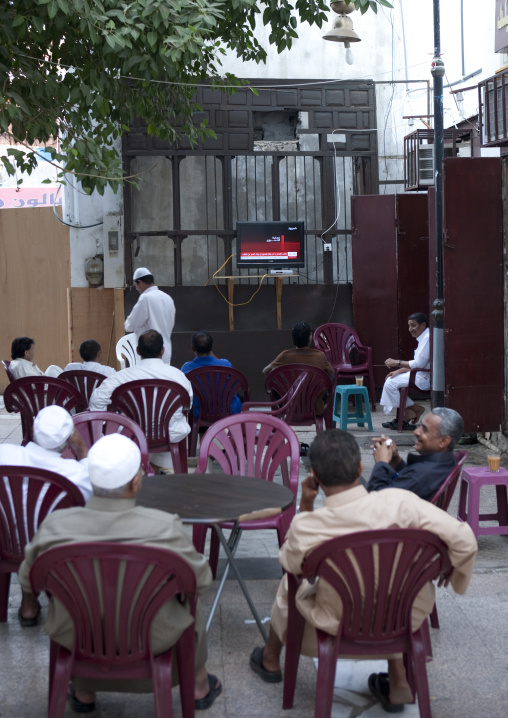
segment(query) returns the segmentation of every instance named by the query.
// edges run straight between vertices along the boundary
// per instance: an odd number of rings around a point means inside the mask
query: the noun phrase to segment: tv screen
[[[305,242],[303,221],[288,222],[284,221],[272,221],[270,222],[237,222],[236,247],[237,266],[243,267],[281,269],[304,268],[304,252]]]

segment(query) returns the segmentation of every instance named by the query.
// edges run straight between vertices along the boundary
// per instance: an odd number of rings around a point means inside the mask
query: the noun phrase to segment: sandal
[[[215,675],[208,674],[208,681],[210,690],[206,696],[200,699],[195,699],[195,710],[205,710],[211,707],[215,700],[222,692],[222,685],[219,680]]]
[[[263,666],[263,657],[264,647],[256,647],[253,651],[250,658],[250,666],[252,670],[260,676],[262,680],[268,683],[280,683],[282,680],[282,674],[281,670],[275,671],[270,671]]]
[[[393,713],[398,713],[404,711],[404,704],[394,704],[390,702],[389,695],[390,688],[389,686],[388,673],[374,673],[369,676],[368,683],[369,690],[379,701],[382,707],[386,712]]]

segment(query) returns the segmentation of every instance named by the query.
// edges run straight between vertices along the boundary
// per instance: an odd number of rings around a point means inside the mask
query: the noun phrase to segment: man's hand
[[[301,488],[302,486],[302,491],[300,503],[300,512],[309,511],[313,511],[314,505],[314,501],[318,493],[319,488],[312,474],[310,474],[302,481]]]
[[[82,459],[87,457],[88,452],[88,448],[82,438],[77,429],[75,429],[71,435],[68,440],[68,444],[75,454],[78,461]]]
[[[398,458],[397,448],[393,441],[388,447],[387,443],[387,437],[383,434],[381,437],[373,438],[371,447],[373,450],[373,456],[376,463],[381,461],[392,465],[391,463],[395,452]]]
[[[386,359],[384,363],[387,368],[394,369],[398,367],[399,365],[399,360],[398,360],[390,358]]]
[[[410,370],[405,368],[401,368],[391,372],[387,375],[387,378],[393,378],[401,374],[407,373]]]

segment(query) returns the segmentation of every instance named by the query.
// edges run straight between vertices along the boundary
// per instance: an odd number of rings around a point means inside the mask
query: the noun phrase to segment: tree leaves
[[[222,70],[221,59],[227,49],[234,50],[244,61],[265,62],[266,51],[255,36],[256,20],[270,26],[270,40],[280,52],[289,48],[297,34],[298,21],[321,26],[330,19],[329,4],[324,0],[18,0],[0,3],[0,69],[3,79],[0,97],[0,130],[11,134],[18,144],[46,143],[58,137],[60,150],[53,158],[79,177],[86,193],[96,189],[102,194],[106,186],[119,187],[123,176],[121,159],[111,143],[125,133],[136,114],[148,121],[150,134],[173,143],[185,135],[191,143],[214,134],[205,121],[194,124],[193,113],[197,112],[194,86],[213,77],[212,87],[241,86],[242,82]],[[8,173],[15,174],[16,168],[28,171],[36,167],[36,158],[29,148],[1,159]],[[361,13],[380,5],[391,7],[387,0],[350,0]]]

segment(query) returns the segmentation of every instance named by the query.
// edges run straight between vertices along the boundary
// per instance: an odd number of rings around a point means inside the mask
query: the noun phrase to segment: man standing
[[[162,379],[178,383],[188,392],[191,402],[193,396],[192,387],[185,375],[178,369],[162,362],[165,351],[162,334],[154,330],[148,330],[141,334],[138,341],[137,352],[141,357],[142,361],[138,364],[116,372],[114,376],[108,378],[94,390],[91,397],[89,407],[91,411],[102,411],[106,410],[111,401],[112,392],[119,386],[132,381],[144,379]],[[177,443],[186,437],[190,432],[190,427],[180,407],[175,413],[170,422],[169,429],[172,442]],[[150,461],[159,467],[172,468],[172,461],[170,452],[150,453]]]
[[[192,349],[195,355],[194,359],[183,364],[181,371],[186,374],[195,369],[203,367],[216,366],[232,367],[232,365],[227,359],[220,359],[215,356],[213,352],[213,336],[208,332],[202,330],[191,335]],[[235,395],[231,403],[231,414],[238,414],[241,409],[241,402],[239,396]],[[196,397],[193,398],[193,413],[196,418],[199,417],[200,408]]]
[[[286,571],[299,575],[306,557],[313,549],[332,538],[366,530],[388,528],[424,528],[434,533],[447,544],[453,570],[449,581],[457,593],[464,594],[470,580],[477,550],[477,543],[470,527],[410,492],[393,489],[368,494],[360,482],[362,467],[359,448],[353,436],[340,430],[330,430],[319,433],[310,448],[311,473],[302,483],[302,494],[299,513],[294,518],[279,554],[280,563]],[[336,594],[324,580],[313,586],[304,580],[297,593],[298,608],[306,620],[301,653],[313,656],[317,655],[316,626],[331,634],[337,634],[341,613]],[[250,659],[250,667],[266,682],[274,683],[282,680],[280,656],[287,632],[287,580],[282,578],[272,610],[270,633],[266,646],[254,649]],[[381,674],[372,674],[369,685],[390,712],[399,712],[403,704],[411,702],[412,697],[402,658],[389,658],[388,663],[388,680]],[[412,617],[413,631],[417,630],[430,613],[434,604],[434,585],[430,583],[424,586],[414,601]],[[314,511],[314,501],[320,487],[325,495],[324,505]]]
[[[400,406],[400,396],[399,389],[409,385],[410,370],[418,369],[414,382],[419,389],[426,390],[430,388],[430,356],[428,318],[424,313],[417,312],[412,314],[408,318],[408,326],[410,334],[417,340],[418,344],[413,360],[406,361],[389,358],[385,360],[385,365],[392,370],[386,377],[380,402],[386,415],[394,408]],[[422,406],[416,404],[408,397],[406,402],[403,429],[410,430],[417,422],[426,409]],[[397,429],[397,420],[395,419],[390,422],[382,423],[383,428]]]
[[[161,291],[154,283],[154,277],[147,268],[139,268],[134,271],[133,279],[140,297],[127,318],[124,325],[126,332],[135,332],[137,340],[142,333],[149,329],[154,329],[162,335],[164,342],[165,350],[163,362],[170,365],[172,355],[171,336],[175,320],[175,307],[173,299],[167,294]]]
[[[102,364],[102,352],[101,345],[93,339],[89,339],[80,344],[79,351],[80,355],[84,363],[72,362],[65,367],[64,371],[72,371],[77,370],[90,371],[102,374],[107,377],[113,376],[116,372],[114,368]]]
[[[454,446],[462,436],[464,425],[461,417],[454,409],[444,408],[435,408],[423,418],[421,425],[413,431],[416,438],[415,450],[417,454],[408,453],[407,463],[400,458],[397,447],[394,442],[387,445],[385,436],[373,439],[373,455],[376,462],[367,487],[368,492],[389,488],[399,488],[411,491],[424,500],[430,501],[456,463],[453,453]]]
[[[119,434],[111,434],[100,439],[89,450],[89,469],[94,495],[86,506],[54,512],[46,518],[32,540],[25,548],[25,559],[19,570],[19,580],[22,590],[21,615],[37,615],[40,610],[37,599],[31,592],[29,577],[30,568],[37,557],[48,549],[65,544],[85,542],[109,542],[138,544],[167,549],[180,555],[196,573],[198,595],[202,595],[211,583],[212,578],[208,560],[196,552],[181,523],[180,519],[175,515],[135,505],[135,499],[141,487],[142,478],[140,449],[128,438]],[[175,643],[184,630],[192,623],[188,605],[174,597],[159,610],[152,624],[152,645],[155,656],[162,653]],[[206,672],[207,648],[203,615],[198,611],[196,622],[195,706],[198,710],[210,707],[222,690],[220,680]],[[45,629],[53,640],[71,650],[74,636],[73,625],[66,609],[57,601],[50,598]],[[92,712],[95,708],[94,681],[79,678],[75,683],[71,699],[75,712]],[[122,688],[117,682],[107,687],[101,681],[100,690],[118,690]],[[132,682],[122,689],[129,691]]]
[[[88,449],[79,433],[74,427],[71,415],[63,407],[52,405],[41,409],[35,418],[33,429],[34,440],[23,447],[7,443],[0,445],[0,465],[24,466],[43,469],[57,473],[66,478],[78,487],[86,501],[92,496],[92,488],[88,473]],[[62,454],[69,445],[79,460],[62,458]]]

